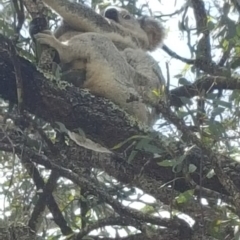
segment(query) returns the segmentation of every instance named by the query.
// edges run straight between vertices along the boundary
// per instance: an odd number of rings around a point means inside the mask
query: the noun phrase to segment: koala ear
[[[145,16],[138,18],[138,21],[141,27],[146,33],[148,37],[149,43],[148,50],[151,51],[155,50],[156,48],[161,46],[162,43],[165,36],[165,30],[161,23],[158,21],[150,17]]]

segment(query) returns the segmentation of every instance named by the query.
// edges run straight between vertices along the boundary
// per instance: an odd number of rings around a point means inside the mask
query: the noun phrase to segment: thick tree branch
[[[137,121],[129,119],[128,115],[119,108],[109,101],[102,98],[91,95],[88,91],[81,90],[74,87],[69,87],[60,90],[51,80],[48,80],[40,73],[36,69],[31,63],[20,57],[23,82],[24,94],[23,102],[27,110],[33,114],[51,123],[56,121],[61,122],[70,130],[78,128],[83,128],[86,135],[92,140],[110,148],[132,136],[137,134],[146,133],[145,129],[140,130]],[[8,52],[8,45],[6,39],[3,35],[0,35],[0,61],[1,65],[0,72],[0,96],[14,103],[17,103],[15,78],[14,73],[13,66],[10,60]]]
[[[23,58],[19,58],[21,65],[23,77],[24,101],[26,104],[26,109],[49,122],[58,121],[64,123],[66,127],[70,130],[77,128],[84,128],[85,133],[92,139],[108,147],[112,147],[122,141],[132,136],[140,133],[145,134],[145,130],[140,130],[136,122],[129,122],[126,114],[116,107],[113,111],[113,104],[106,100],[94,96],[85,91],[70,87],[66,90],[58,90],[50,80],[46,80],[42,74],[37,72],[36,68]],[[191,85],[174,89],[170,92],[171,98],[171,105],[176,106],[182,106],[183,104],[178,97],[185,97],[190,98],[198,95],[201,89],[208,91],[211,86],[215,89],[238,89],[239,85],[236,77],[231,79],[216,77],[207,77],[197,81]],[[7,51],[8,46],[4,37],[0,34],[0,61],[2,64],[0,71],[1,80],[0,81],[0,95],[11,102],[17,103],[16,86],[13,66]],[[100,137],[105,136],[103,140]]]

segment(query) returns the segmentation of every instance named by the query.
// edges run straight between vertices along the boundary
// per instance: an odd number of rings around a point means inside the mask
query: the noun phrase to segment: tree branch
[[[60,228],[63,235],[68,235],[72,233],[71,229],[67,224],[55,200],[52,194],[51,187],[51,181],[47,181],[46,187],[44,181],[35,165],[27,157],[25,158],[20,158],[22,161],[27,170],[29,175],[32,177],[37,189],[38,190],[43,188],[43,192],[39,199],[38,203],[35,207],[28,224],[30,228],[34,230],[36,228],[37,220],[44,209],[46,203],[49,210],[52,214],[54,219],[54,221],[59,227]]]
[[[203,76],[195,81],[194,83],[176,88],[170,91],[170,105],[180,107],[184,105],[184,104],[181,99],[181,97],[191,98],[195,96],[198,96],[201,91],[205,90],[206,94],[207,92],[211,92],[214,90],[231,90],[240,89],[240,78],[236,77],[231,77],[207,76]]]
[[[31,63],[20,57],[19,56],[22,73],[24,94],[23,99],[23,104],[25,105],[25,109],[48,122],[53,123],[57,121],[62,123],[70,130],[79,128],[83,128],[86,135],[88,137],[92,140],[108,148],[110,148],[132,136],[138,134],[144,134],[147,132],[144,128],[140,129],[138,122],[134,120],[129,120],[129,116],[123,111],[111,102],[105,99],[91,95],[88,91],[79,89],[75,87],[67,87],[64,89],[60,89],[51,80],[47,79],[40,73],[36,69]],[[3,98],[17,104],[16,86],[15,77],[12,63],[10,60],[9,54],[7,50],[8,46],[6,39],[3,35],[0,35],[0,61],[1,65],[0,72],[0,94]]]

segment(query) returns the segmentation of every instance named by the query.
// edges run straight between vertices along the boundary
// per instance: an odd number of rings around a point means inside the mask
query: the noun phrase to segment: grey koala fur
[[[64,70],[73,70],[86,69],[86,79],[82,87],[89,89],[93,94],[110,99],[113,102],[121,107],[127,112],[146,124],[151,124],[157,119],[157,115],[154,109],[154,105],[158,102],[159,96],[155,92],[161,92],[162,88],[165,84],[161,71],[157,63],[146,51],[155,49],[162,44],[164,36],[164,31],[161,24],[152,18],[146,17],[135,19],[127,10],[114,7],[110,7],[105,10],[102,16],[90,8],[82,4],[71,3],[66,0],[43,0],[47,5],[58,13],[63,18],[63,22],[59,29],[55,32],[54,36],[47,32],[40,33],[36,35],[37,40],[42,44],[46,44],[56,49],[59,54]],[[149,110],[148,106],[152,107],[153,111]]]

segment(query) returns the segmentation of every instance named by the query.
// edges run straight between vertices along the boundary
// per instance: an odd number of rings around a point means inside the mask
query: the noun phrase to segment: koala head
[[[125,9],[119,8],[114,6],[110,6],[105,9],[103,13],[104,17],[111,20],[125,28],[133,32],[137,32],[139,36],[147,36],[148,42],[146,51],[147,50],[152,51],[154,50],[161,45],[165,35],[163,26],[160,22],[150,17],[145,16],[138,18],[136,18],[132,15]]]

